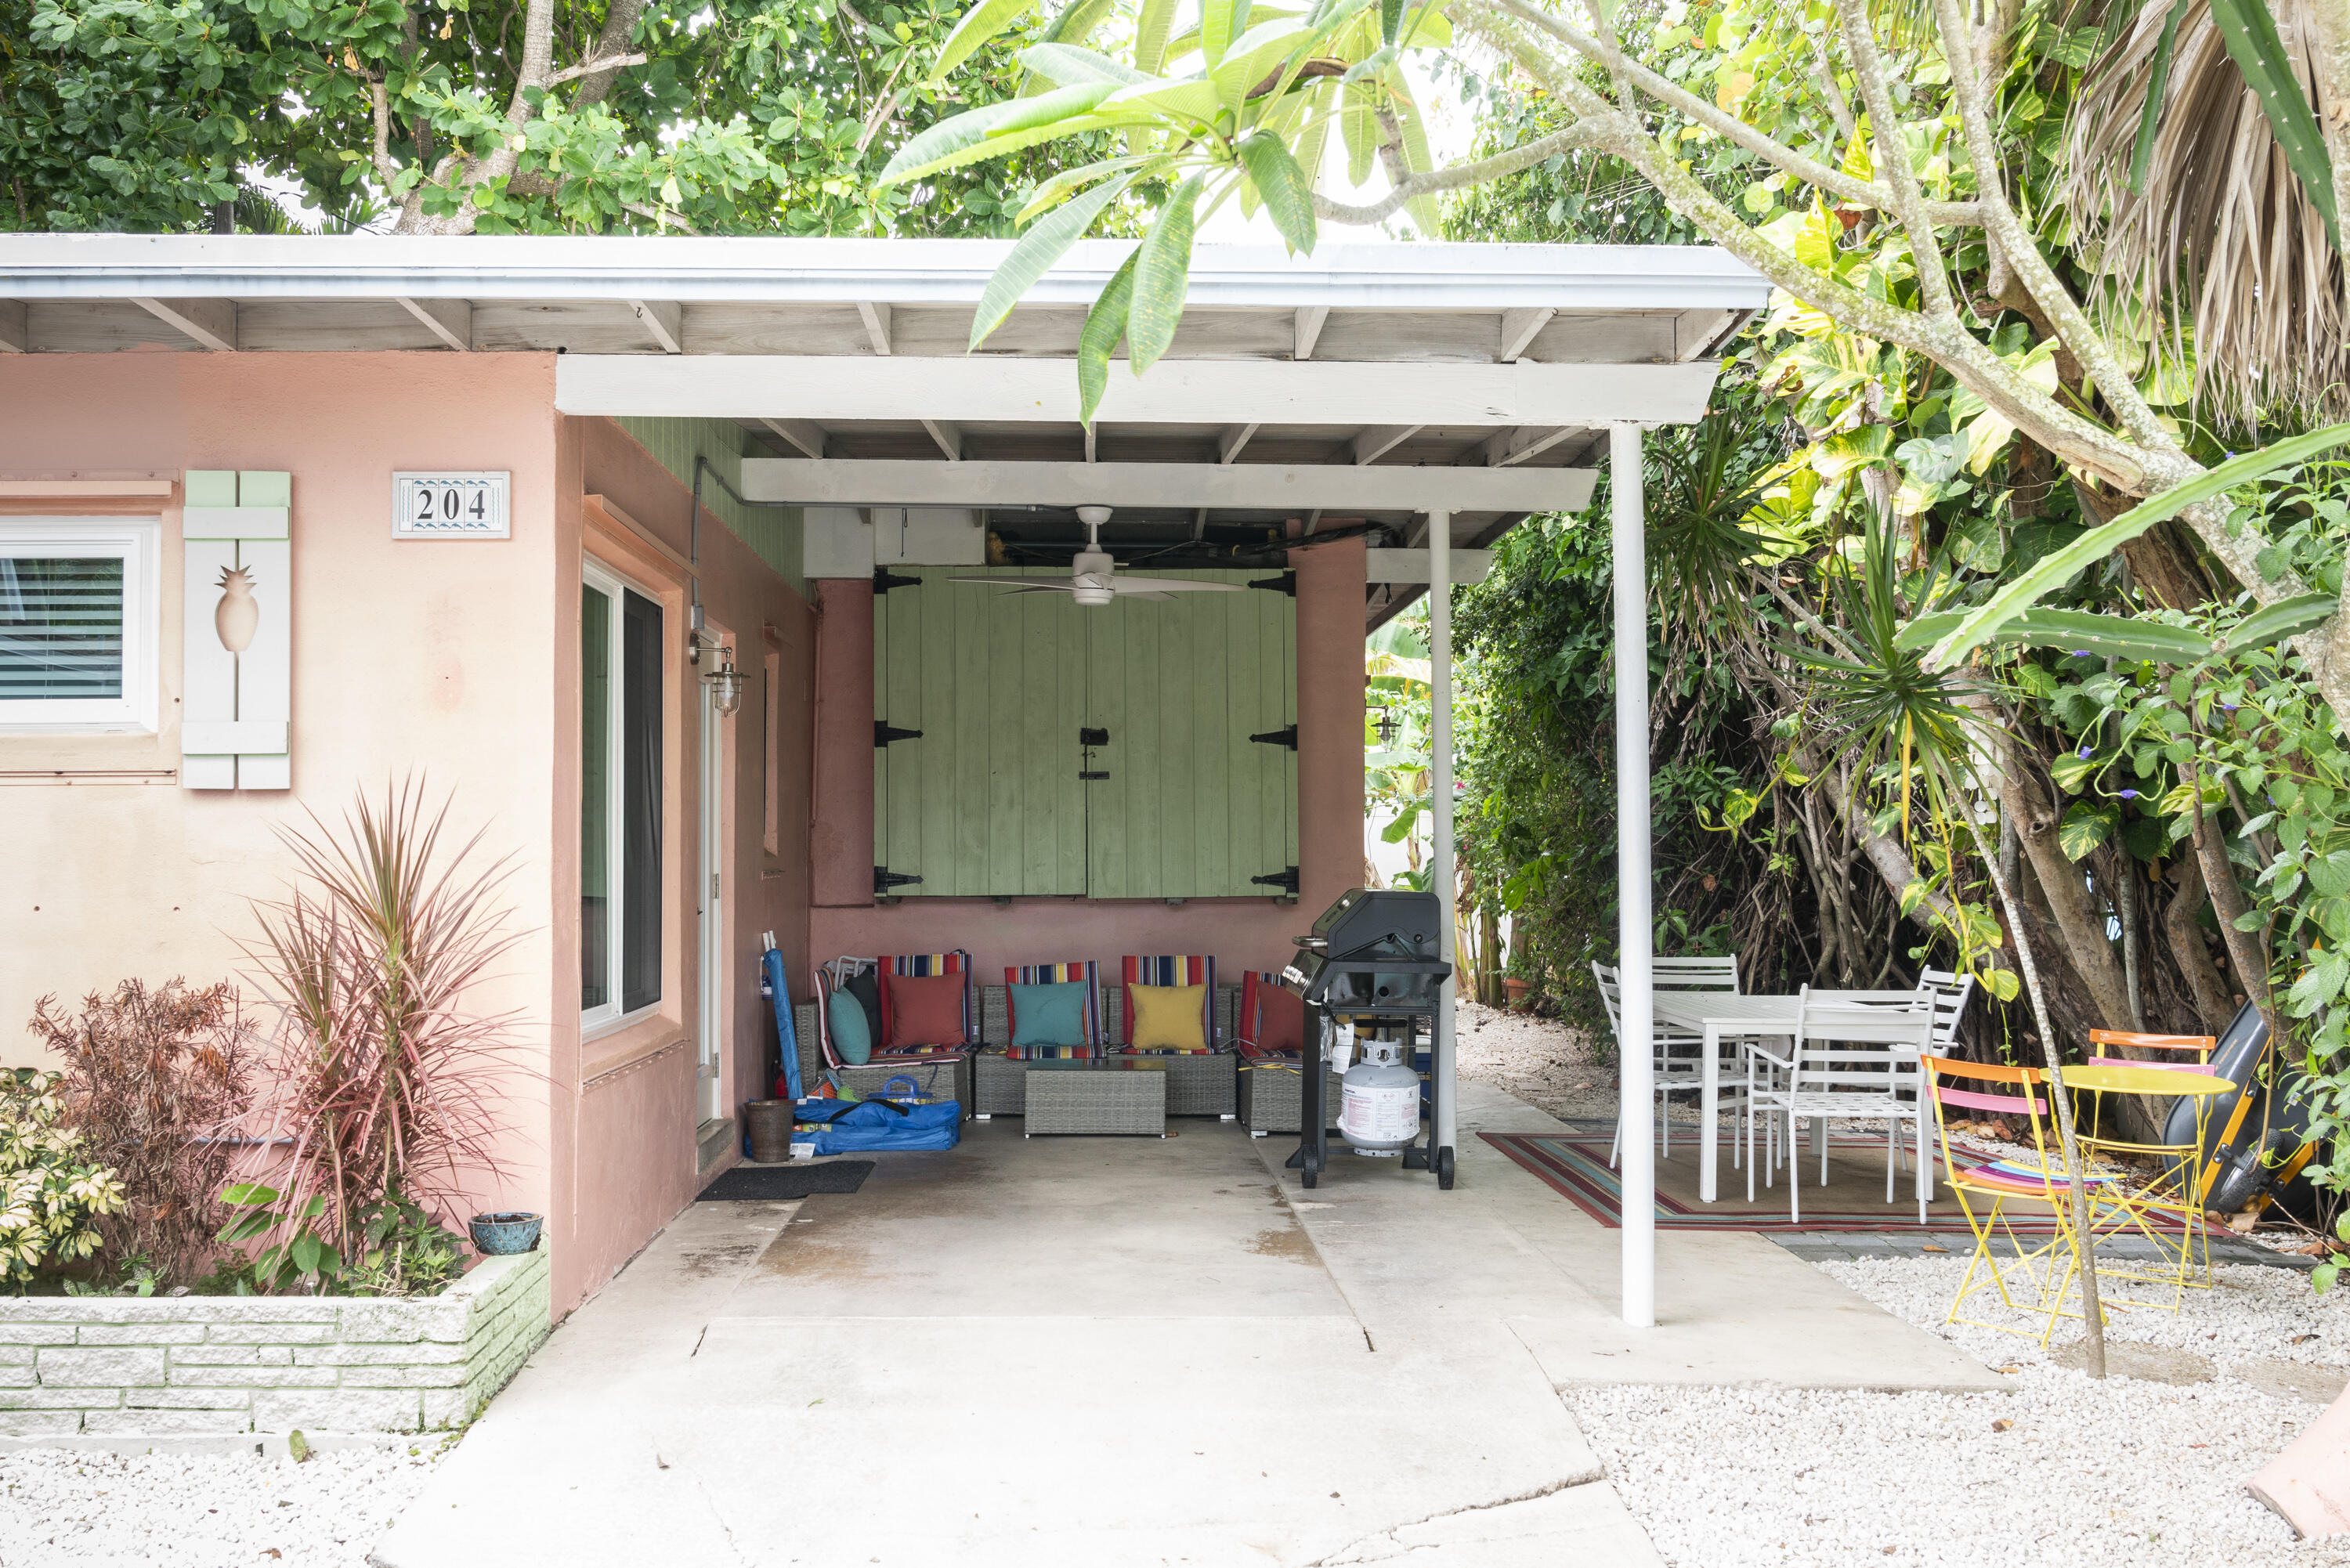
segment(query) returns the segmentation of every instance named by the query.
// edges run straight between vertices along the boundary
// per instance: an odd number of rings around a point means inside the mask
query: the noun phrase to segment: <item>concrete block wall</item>
[[[308,1297],[0,1298],[0,1437],[162,1437],[266,1432],[413,1432],[463,1426],[508,1380],[549,1333],[549,1256],[544,1251],[484,1260],[439,1296],[421,1299]]]

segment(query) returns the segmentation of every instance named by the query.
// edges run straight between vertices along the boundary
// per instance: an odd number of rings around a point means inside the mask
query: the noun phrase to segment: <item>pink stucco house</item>
[[[1697,417],[1722,341],[1765,297],[1762,282],[1714,251],[1419,244],[1281,255],[1202,247],[1175,353],[1144,379],[1116,367],[1097,424],[1077,424],[1073,351],[1084,308],[1123,250],[1082,244],[973,356],[963,351],[975,301],[1003,248],[979,242],[5,236],[0,265],[0,831],[17,849],[0,904],[0,1064],[27,1062],[32,1004],[131,976],[235,977],[251,898],[274,895],[289,869],[272,828],[413,772],[519,862],[511,915],[529,934],[480,1005],[521,1015],[506,1118],[508,1180],[481,1199],[546,1213],[557,1316],[607,1280],[735,1153],[738,1106],[767,1094],[775,1037],[756,971],[769,932],[804,995],[813,965],[837,955],[971,950],[976,970],[1144,953],[1213,953],[1225,976],[1277,968],[1311,914],[1362,878],[1363,633],[1530,513],[1583,504],[1609,429]],[[1090,606],[954,578],[1067,573],[1081,504],[1112,508],[1101,538],[1126,571],[1207,576],[1241,591]],[[224,654],[224,571],[256,606],[243,650]],[[57,583],[100,608],[57,655]],[[703,677],[731,665],[744,680],[730,713]]]

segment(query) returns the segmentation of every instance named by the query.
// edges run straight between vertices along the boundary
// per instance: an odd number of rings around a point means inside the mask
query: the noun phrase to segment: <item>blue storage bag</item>
[[[818,1099],[799,1102],[795,1114],[800,1123],[824,1123],[811,1131],[795,1133],[795,1141],[812,1141],[818,1156],[851,1152],[941,1150],[952,1148],[959,1143],[962,1111],[958,1101],[906,1106],[877,1098],[854,1101]]]

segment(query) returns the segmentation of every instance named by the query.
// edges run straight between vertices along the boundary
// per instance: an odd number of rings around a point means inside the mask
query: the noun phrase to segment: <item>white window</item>
[[[658,601],[591,560],[585,566],[581,604],[582,737],[581,800],[581,1002],[583,1025],[593,1030],[648,1011],[661,1000],[664,773],[662,696],[664,682],[663,613]]]
[[[158,524],[152,518],[0,518],[0,732],[151,732],[157,727]]]

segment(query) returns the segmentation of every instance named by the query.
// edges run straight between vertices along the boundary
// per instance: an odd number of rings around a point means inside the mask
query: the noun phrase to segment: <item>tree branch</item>
[[[1836,7],[1862,98],[1871,116],[1872,169],[1891,192],[1892,209],[1908,239],[1918,280],[1924,294],[1927,314],[1939,317],[1955,315],[1947,263],[1910,161],[1883,59],[1877,48],[1865,0],[1836,0]]]
[[[608,76],[627,67],[647,63],[649,57],[639,53],[597,59],[555,72],[547,78],[546,85],[550,87],[585,77],[595,76]]]
[[[1854,206],[1870,209],[1890,208],[1891,192],[1880,185],[1866,182],[1804,155],[1558,17],[1520,0],[1492,0],[1513,16],[1555,36],[1576,54],[1604,67],[1656,99],[1810,185],[1835,194]],[[1981,221],[1972,203],[1929,203],[1929,210],[1936,222],[1968,225]]]
[[[1523,0],[1453,0],[1453,17],[1521,64],[1553,95],[1596,124],[1595,145],[1623,159],[1660,192],[1673,210],[1783,289],[1858,333],[1906,347],[1942,365],[1957,380],[2053,453],[2133,495],[2149,494],[2149,453],[2049,397],[1965,330],[1954,317],[1929,317],[1862,295],[1806,266],[1731,212],[1629,117],[1611,108],[1552,55],[1519,30],[1515,9]]]
[[[1314,198],[1316,215],[1335,222],[1367,224],[1379,223],[1419,195],[1488,182],[1516,173],[1558,152],[1592,145],[1592,134],[1580,123],[1500,154],[1422,173],[1407,173],[1381,201],[1366,205],[1345,204],[1317,193]]]
[[[1987,226],[2019,280],[2043,309],[2135,441],[2158,452],[2178,452],[2177,444],[2139,393],[2133,379],[2051,266],[2006,198],[2002,162],[1991,130],[1985,87],[1973,71],[1960,67],[1971,58],[1967,27],[1956,0],[1935,0],[1936,22],[1951,77],[1953,98],[1975,170],[1978,202],[1985,211]]]

